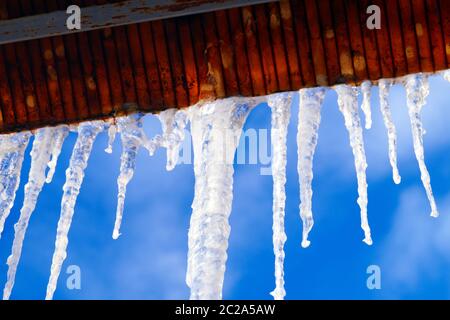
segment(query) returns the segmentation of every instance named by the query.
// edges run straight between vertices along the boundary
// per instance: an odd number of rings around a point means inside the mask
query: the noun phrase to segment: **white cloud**
[[[440,210],[441,216],[436,219],[429,216],[430,209],[424,193],[418,186],[404,191],[400,200],[391,229],[380,248],[379,253],[383,275],[383,294],[392,298],[400,298],[404,295],[408,295],[425,290],[427,286],[432,286],[443,282],[450,285],[450,272],[446,266],[450,261],[450,213],[450,193],[441,201]]]

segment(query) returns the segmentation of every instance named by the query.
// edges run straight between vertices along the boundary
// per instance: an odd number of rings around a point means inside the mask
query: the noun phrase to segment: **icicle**
[[[178,163],[180,150],[181,145],[185,138],[185,128],[188,122],[188,112],[184,110],[169,109],[160,113],[158,116],[160,120],[162,125],[164,141],[163,143],[167,150],[167,162],[166,169],[169,171],[173,170]]]
[[[393,122],[391,112],[390,105],[388,100],[390,88],[393,83],[389,80],[381,79],[379,82],[379,93],[380,107],[383,118],[384,124],[387,130],[388,138],[389,158],[391,166],[392,166],[394,183],[399,184],[401,181],[397,165],[397,135],[395,126]]]
[[[35,136],[31,153],[31,164],[28,181],[25,187],[25,192],[23,205],[20,214],[19,220],[15,226],[15,235],[12,248],[12,253],[7,260],[8,267],[7,280],[4,290],[3,299],[9,299],[14,283],[17,268],[21,254],[23,241],[29,221],[36,205],[38,197],[41,191],[45,181],[45,172],[55,147],[57,139],[61,136],[61,132],[67,130],[67,127],[62,127],[58,128],[45,128],[38,130]]]
[[[64,142],[69,133],[69,127],[64,125],[62,126],[56,127],[55,133],[56,135],[54,138],[54,144],[51,155],[51,160],[48,164],[48,166],[49,170],[47,174],[46,183],[51,183],[52,180],[54,175],[58,159],[60,155],[62,148]]]
[[[414,150],[419,166],[421,174],[421,179],[425,189],[431,208],[431,217],[438,217],[439,213],[436,205],[431,186],[429,173],[425,164],[423,141],[424,129],[421,120],[420,112],[426,102],[426,98],[429,93],[429,88],[427,76],[420,74],[416,74],[405,77],[405,85],[407,97],[407,106],[411,124],[413,140]]]
[[[105,152],[111,154],[113,150],[113,148],[112,146],[115,140],[117,132],[117,126],[113,123],[112,123],[109,128],[108,131],[108,146],[105,150]]]
[[[365,115],[365,127],[366,129],[370,129],[372,125],[371,112],[371,101],[370,103],[371,95],[371,90],[372,86],[370,81],[363,81],[361,85],[361,89],[363,96],[363,100],[362,105],[361,107]]]
[[[367,196],[367,190],[366,171],[367,165],[365,153],[362,129],[358,111],[358,100],[357,98],[358,92],[357,88],[351,87],[347,85],[340,85],[335,87],[335,89],[338,95],[338,102],[339,108],[344,117],[346,127],[349,134],[349,138],[355,161],[355,165],[358,183],[358,192],[359,196],[357,201],[360,207],[361,213],[361,226],[365,234],[364,242],[370,246],[372,243],[371,234],[367,216],[367,205],[368,201]]]
[[[286,175],[287,149],[286,143],[290,114],[292,96],[289,92],[288,94],[275,94],[268,97],[268,104],[272,111],[272,120],[271,139],[273,148],[272,165],[273,187],[273,243],[275,259],[275,279],[276,287],[271,294],[275,300],[283,300],[286,294],[284,286],[284,246],[287,239],[284,225],[285,221],[285,207],[286,195],[285,191]]]
[[[150,155],[153,155],[157,148],[161,146],[166,146],[168,151],[168,160],[167,169],[171,171],[178,161],[179,147],[184,138],[184,129],[187,123],[187,113],[184,111],[178,111],[175,109],[170,109],[161,113],[159,117],[162,123],[163,131],[163,136],[158,135],[152,139],[148,139],[143,129],[142,114],[136,114],[125,117],[118,118],[117,121],[122,142],[122,150],[120,174],[117,181],[118,187],[118,200],[115,225],[112,237],[117,240],[120,235],[120,229],[122,220],[127,186],[134,174],[137,153],[140,146],[144,147],[148,150]],[[110,131],[110,137],[112,136]]]
[[[450,69],[448,70],[442,71],[442,75],[444,79],[450,82]]]
[[[191,290],[191,299],[221,299],[230,230],[228,219],[231,211],[233,182],[233,160],[243,125],[251,108],[248,104],[241,104],[236,99],[230,98],[192,107],[191,114],[191,128],[194,150],[195,194],[189,232],[189,240],[188,263],[186,281]]]
[[[21,133],[0,136],[0,238],[4,227],[4,225],[14,203],[16,192],[20,183],[20,176],[25,150],[28,144],[31,134],[27,132]]]
[[[104,128],[105,123],[98,121],[94,122],[85,122],[79,125],[78,132],[78,137],[71,157],[69,166],[66,172],[66,181],[63,187],[63,195],[61,203],[61,214],[59,219],[55,244],[55,250],[53,256],[50,276],[47,288],[46,300],[53,299],[53,296],[62,265],[66,257],[66,251],[68,243],[68,234],[74,212],[76,202],[84,176],[84,170],[86,169],[89,157],[96,137]]]
[[[300,186],[300,214],[303,224],[302,247],[306,248],[311,244],[307,237],[312,228],[314,223],[312,211],[312,200],[313,160],[318,138],[318,134],[321,118],[321,107],[325,94],[325,88],[315,88],[313,89],[304,89],[300,90],[299,103],[299,115],[297,139],[298,153],[298,170]]]
[[[118,186],[118,201],[116,213],[116,219],[112,237],[117,240],[120,235],[120,230],[123,214],[126,191],[127,186],[133,177],[136,163],[136,158],[139,148],[148,141],[142,126],[142,114],[135,114],[126,117],[118,118],[117,120],[121,136],[122,146],[122,150],[120,172],[117,182]]]

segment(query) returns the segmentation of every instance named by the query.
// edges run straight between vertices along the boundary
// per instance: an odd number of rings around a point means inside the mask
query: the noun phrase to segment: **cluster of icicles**
[[[167,169],[172,170],[178,161],[186,127],[190,123],[194,152],[195,190],[189,233],[187,272],[186,281],[191,290],[191,299],[221,299],[227,256],[228,240],[230,232],[229,218],[232,206],[233,170],[234,157],[245,121],[251,110],[260,102],[266,101],[272,110],[272,125],[271,136],[273,148],[272,166],[273,184],[273,235],[276,287],[272,294],[275,299],[285,298],[284,279],[284,246],[286,239],[284,224],[286,196],[285,192],[286,174],[286,144],[292,97],[293,93],[281,93],[259,99],[232,98],[202,103],[185,110],[168,110],[158,115],[162,125],[162,134],[149,139],[143,130],[142,115],[138,114],[117,118],[113,122],[95,121],[82,123],[76,127],[62,126],[36,130],[31,153],[31,167],[19,220],[15,225],[15,234],[11,254],[7,261],[8,267],[7,280],[3,294],[3,299],[9,299],[14,282],[26,230],[43,185],[51,182],[64,141],[71,130],[78,132],[78,137],[67,169],[61,204],[61,209],[46,299],[52,299],[66,253],[69,231],[75,206],[94,141],[99,133],[108,129],[109,145],[105,151],[111,153],[116,133],[120,133],[122,148],[120,171],[118,179],[118,199],[113,238],[119,238],[127,185],[133,177],[139,148],[144,147],[152,156],[158,147],[167,148]],[[299,93],[298,150],[298,167],[300,191],[300,216],[303,222],[302,247],[309,247],[308,235],[313,226],[312,199],[313,159],[318,139],[318,133],[321,117],[321,106],[326,92],[325,88],[301,89]],[[370,104],[371,82],[364,82],[360,88],[343,85],[336,86],[339,109],[343,115],[354,157],[357,178],[358,200],[365,243],[372,244],[371,234],[367,216],[367,203],[366,160],[361,123],[358,108],[358,93],[363,93],[362,109],[365,115],[365,125],[368,130],[371,126],[371,113]],[[0,136],[0,236],[13,204],[19,184],[21,168],[25,152],[32,133],[24,132]],[[420,113],[428,93],[428,80],[426,75],[416,74],[400,79],[406,89],[408,110],[410,119],[415,153],[419,166],[423,183],[430,203],[432,216],[437,218],[438,214],[431,187],[429,175],[424,161],[423,134]],[[379,80],[380,107],[388,137],[389,159],[392,166],[394,183],[398,184],[401,180],[397,166],[396,145],[396,130],[392,120],[388,97],[392,80]],[[443,74],[450,81],[450,71]]]

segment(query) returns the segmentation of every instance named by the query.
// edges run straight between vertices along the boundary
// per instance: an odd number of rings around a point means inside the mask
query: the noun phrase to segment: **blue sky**
[[[285,272],[287,299],[450,299],[450,138],[448,122],[450,118],[450,84],[436,76],[430,79],[431,92],[423,112],[423,121],[427,133],[424,138],[426,159],[441,216],[437,220],[429,217],[430,211],[413,150],[404,89],[398,85],[392,89],[390,100],[398,133],[399,168],[402,179],[400,186],[393,183],[387,152],[387,138],[380,114],[376,87],[372,91],[373,128],[364,132],[368,164],[369,202],[368,211],[374,242],[372,248],[364,244],[357,202],[357,190],[353,159],[342,117],[338,110],[335,91],[329,90],[324,101],[318,146],[314,161],[313,202],[315,224],[310,236],[312,243],[309,249],[301,248],[301,223],[298,211],[299,197],[297,167],[296,129],[298,106],[295,98],[289,130],[288,149],[286,223],[287,234]],[[68,257],[65,262],[54,299],[184,299],[190,297],[185,281],[188,227],[194,188],[193,167],[182,163],[172,173],[165,170],[166,150],[159,150],[153,158],[144,150],[140,151],[135,176],[128,188],[121,238],[115,241],[111,237],[114,222],[120,157],[120,140],[115,142],[113,155],[104,153],[108,138],[104,132],[96,141],[78,202],[69,238]],[[224,299],[271,299],[270,293],[274,287],[274,260],[272,246],[272,177],[260,175],[260,165],[236,165],[229,256],[224,288]],[[65,174],[76,135],[71,133],[64,146],[53,183],[45,186],[29,226],[11,299],[44,299],[49,274]],[[30,143],[22,173],[22,182],[0,243],[0,287],[4,286],[7,271],[6,260],[10,253],[13,237],[13,225],[17,220],[23,197],[23,188],[28,176]],[[259,105],[249,116],[245,128],[270,128],[270,109],[265,105]],[[381,290],[368,290],[366,286],[366,268],[373,263],[381,268]],[[66,289],[66,267],[77,264],[81,269],[81,290]],[[160,132],[159,122],[149,115],[146,120],[146,129],[150,135]]]

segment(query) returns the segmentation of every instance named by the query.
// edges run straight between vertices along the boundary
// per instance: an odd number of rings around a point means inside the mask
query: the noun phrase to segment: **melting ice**
[[[372,245],[371,233],[367,216],[367,203],[368,205],[367,191],[366,170],[367,166],[364,145],[362,129],[358,111],[358,89],[347,85],[340,85],[335,87],[335,89],[338,95],[338,106],[344,118],[346,128],[349,134],[350,143],[354,157],[357,177],[358,191],[359,196],[357,202],[360,207],[361,223],[361,227],[364,231],[365,237],[363,241],[368,245]]]
[[[7,261],[8,266],[7,281],[4,290],[3,299],[9,299],[14,284],[16,272],[20,257],[24,238],[31,216],[34,211],[38,198],[46,179],[45,173],[48,166],[53,170],[62,145],[62,138],[68,130],[66,126],[54,128],[46,128],[40,129],[36,132],[31,153],[31,164],[28,181],[25,187],[25,195],[23,205],[20,213],[20,217],[14,228],[15,234],[12,248],[12,252]]]
[[[78,130],[78,137],[73,150],[68,169],[66,171],[66,181],[63,187],[63,195],[61,203],[61,212],[57,230],[57,235],[55,243],[55,250],[53,256],[49,280],[47,290],[46,299],[52,299],[60,272],[63,263],[67,255],[66,251],[68,243],[68,235],[74,212],[76,202],[84,177],[84,172],[87,166],[88,160],[90,156],[94,141],[99,133],[104,130],[105,123],[99,121],[97,122],[86,122],[79,125]]]
[[[299,93],[299,106],[297,140],[298,161],[297,166],[299,176],[300,192],[300,216],[303,222],[302,247],[306,248],[310,245],[310,241],[308,240],[308,236],[314,224],[312,209],[312,200],[313,160],[318,138],[318,134],[321,118],[321,107],[325,94],[325,88],[314,88],[312,89],[302,89]]]
[[[229,98],[193,107],[191,111],[191,130],[193,142],[194,154],[195,191],[188,237],[188,263],[186,281],[191,290],[191,299],[199,300],[210,299],[221,299],[228,245],[228,238],[230,233],[229,216],[231,212],[233,183],[233,160],[243,125],[250,110],[249,104],[241,103],[236,99]]]
[[[389,158],[393,173],[393,179],[396,184],[399,184],[401,181],[397,165],[397,135],[395,126],[392,119],[391,111],[389,101],[389,93],[392,82],[391,80],[380,79],[379,84],[379,93],[380,109],[383,117],[383,121],[387,131],[388,137],[388,142]]]
[[[363,111],[365,115],[365,127],[366,129],[370,129],[372,125],[371,110],[371,101],[370,103],[371,95],[371,88],[372,86],[370,81],[363,81],[361,85],[361,91],[363,96],[363,100],[361,108]]]
[[[429,93],[429,88],[427,76],[420,74],[407,76],[404,80],[406,91],[408,112],[410,119],[413,139],[414,151],[418,162],[421,175],[421,179],[425,189],[431,208],[431,216],[438,217],[439,213],[436,205],[431,186],[429,173],[425,164],[423,141],[424,130],[422,125],[420,113],[426,102],[426,98]]]
[[[442,75],[444,79],[450,82],[450,70],[446,70],[442,72]]]
[[[204,102],[185,110],[167,110],[158,115],[162,125],[162,134],[149,139],[145,134],[140,113],[115,119],[114,124],[97,121],[81,123],[78,127],[78,137],[67,169],[61,204],[61,211],[46,298],[51,299],[55,291],[58,277],[65,259],[69,232],[75,206],[94,141],[99,133],[109,126],[108,152],[112,152],[112,145],[118,132],[121,136],[122,148],[120,171],[118,179],[118,202],[113,238],[119,237],[127,185],[134,174],[137,152],[140,147],[146,148],[151,156],[159,146],[167,149],[167,169],[172,170],[178,162],[181,144],[185,138],[185,129],[189,122],[194,150],[195,193],[188,237],[188,261],[186,281],[191,290],[191,299],[221,299],[227,256],[228,240],[230,233],[229,217],[231,213],[233,182],[233,160],[245,120],[256,103],[255,99],[231,98],[211,102]],[[63,143],[69,132],[67,125],[54,128],[45,128],[36,131],[31,154],[31,166],[19,220],[15,227],[15,236],[11,255],[8,259],[8,275],[3,297],[8,300],[11,293],[27,226],[44,183],[52,180]],[[273,242],[275,258],[275,290],[271,293],[275,299],[283,299],[286,293],[284,287],[285,201],[287,135],[290,112],[291,93],[271,95],[266,99],[272,110],[272,127],[271,136],[273,144],[272,172],[273,176]],[[303,222],[302,247],[309,247],[308,235],[313,225],[312,196],[313,162],[321,116],[321,107],[326,90],[322,88],[300,89],[297,139],[298,151],[298,168],[300,191],[300,215]],[[344,84],[334,87],[338,94],[338,105],[344,119],[355,161],[362,229],[366,232],[364,241],[368,244],[372,243],[367,216],[367,203],[366,158],[364,149],[363,132],[358,112],[358,89]],[[31,133],[26,132],[0,136],[0,235],[13,204],[19,183],[22,164]],[[428,94],[428,84],[426,76],[420,74],[404,77],[403,82],[407,92],[407,106],[410,119],[415,152],[433,216],[438,214],[430,183],[430,178],[424,161],[423,130],[420,114]],[[395,184],[400,182],[397,164],[397,138],[388,100],[389,91],[392,81],[383,79],[379,81],[380,109],[388,136],[389,156]],[[366,129],[371,127],[370,93],[372,84],[368,80],[360,85],[363,98],[362,109],[366,118]],[[441,74],[450,81],[450,70]]]
[[[156,149],[163,146],[167,148],[167,170],[172,170],[178,162],[180,147],[185,137],[185,127],[188,121],[188,112],[183,110],[170,109],[162,112],[158,116],[161,122],[163,132],[162,135],[156,135],[153,139],[149,139],[146,135],[143,126],[143,114],[136,114],[123,117],[117,119],[117,123],[118,129],[115,125],[111,125],[108,133],[109,137],[109,146],[106,151],[113,151],[111,146],[117,131],[121,133],[122,149],[120,172],[117,182],[118,186],[118,201],[116,213],[116,219],[112,239],[118,239],[122,220],[127,186],[133,177],[136,164],[136,159],[139,148],[143,147],[147,149],[150,155],[153,155]]]
[[[62,146],[65,140],[69,133],[69,127],[64,125],[56,128],[58,129],[54,131],[55,136],[53,137],[54,142],[51,154],[51,160],[48,164],[48,168],[49,168],[46,179],[46,183],[50,183],[53,179],[59,156],[62,150]]]
[[[181,145],[185,138],[185,129],[187,125],[189,118],[189,111],[181,110],[170,109],[160,113],[158,116],[160,120],[162,125],[163,135],[163,141],[162,145],[167,149],[167,163],[166,167],[168,171],[173,170],[177,164],[179,159],[180,149]]]
[[[118,124],[121,135],[122,147],[122,151],[120,169],[120,173],[117,180],[118,190],[118,195],[116,215],[116,219],[112,237],[117,240],[120,235],[120,228],[122,220],[127,186],[134,174],[136,163],[136,157],[139,149],[143,142],[145,135],[142,126],[142,121],[140,115],[136,116],[130,116],[118,119]]]
[[[136,164],[136,158],[138,151],[141,146],[146,147],[150,154],[153,155],[158,145],[159,138],[152,140],[148,139],[143,129],[142,114],[136,114],[125,117],[117,118],[118,130],[121,133],[122,149],[120,172],[117,182],[118,188],[118,200],[116,214],[116,219],[112,237],[117,240],[120,235],[120,229],[123,215],[125,198],[127,185],[133,177]],[[110,142],[111,140],[111,133],[110,135]]]
[[[3,231],[4,225],[14,203],[16,192],[20,183],[20,176],[25,150],[28,144],[31,134],[27,132],[0,136],[0,238]]]
[[[113,144],[116,138],[117,132],[117,126],[115,123],[111,123],[108,130],[108,145],[106,149],[105,148],[105,152],[111,154],[113,151]]]
[[[286,294],[284,286],[284,260],[285,256],[284,249],[284,245],[287,239],[284,226],[286,194],[285,192],[287,153],[287,146],[286,146],[292,96],[290,93],[283,93],[269,96],[267,102],[272,111],[272,118],[271,139],[273,148],[272,165],[273,187],[273,243],[275,259],[275,271],[276,287],[271,294],[275,300],[283,300]]]

